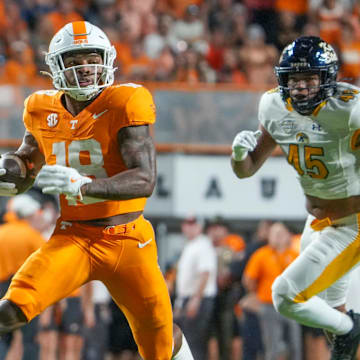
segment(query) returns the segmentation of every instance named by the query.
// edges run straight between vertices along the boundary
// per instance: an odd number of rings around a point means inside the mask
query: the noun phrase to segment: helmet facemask
[[[98,28],[90,24],[85,22],[88,33],[86,42],[78,42],[73,39],[77,36],[71,33],[72,27],[72,23],[68,24],[55,35],[49,46],[49,53],[46,54],[45,61],[50,69],[53,82],[55,88],[63,91],[68,95],[78,101],[85,101],[89,100],[95,96],[104,88],[113,84],[114,80],[114,71],[117,69],[112,66],[117,55],[115,49],[110,43],[105,34]],[[69,67],[65,67],[64,62],[64,57],[71,52],[75,54],[83,52],[94,52],[102,55],[102,64],[95,64],[77,65]],[[94,80],[92,84],[82,87],[79,82],[78,70],[85,67],[91,69],[90,75]],[[67,79],[66,73],[71,72],[74,83],[70,84]]]

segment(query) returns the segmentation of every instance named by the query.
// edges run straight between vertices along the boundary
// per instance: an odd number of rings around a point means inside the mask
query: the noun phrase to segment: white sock
[[[182,335],[182,344],[178,352],[175,356],[172,357],[172,360],[194,360],[193,356],[190,349],[186,339],[184,335]]]

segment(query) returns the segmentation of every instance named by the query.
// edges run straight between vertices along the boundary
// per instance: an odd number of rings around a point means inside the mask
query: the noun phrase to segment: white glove
[[[232,144],[232,156],[235,161],[241,161],[245,159],[248,154],[249,151],[253,151],[255,148],[257,144],[257,140],[260,136],[262,132],[258,130],[254,132],[245,130],[238,133],[235,137]]]
[[[76,169],[59,165],[46,165],[42,167],[42,168],[37,178],[37,185],[41,188],[43,193],[50,194],[64,194],[68,197],[77,198],[82,201],[81,186],[87,183],[91,183],[92,179],[88,177],[80,175]]]
[[[1,182],[1,176],[5,175],[6,173],[6,169],[2,168],[0,168],[0,196],[11,196],[16,195],[18,191],[16,188],[16,187],[15,183],[3,182]]]

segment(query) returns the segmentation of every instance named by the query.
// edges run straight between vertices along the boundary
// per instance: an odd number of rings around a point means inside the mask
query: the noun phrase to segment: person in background
[[[216,252],[211,241],[203,232],[203,224],[195,216],[189,216],[183,220],[181,227],[182,233],[186,241],[178,262],[177,268],[176,297],[174,308],[174,316],[181,326],[188,341],[196,360],[207,360],[207,349],[217,289],[216,281],[217,271],[217,265]]]
[[[138,349],[133,337],[130,327],[126,318],[123,313],[116,305],[113,301],[110,301],[109,307],[110,311],[109,338],[109,351],[111,360],[142,360],[139,356]]]
[[[242,331],[243,344],[242,357],[245,360],[256,360],[263,352],[263,347],[261,330],[258,315],[257,313],[249,309],[243,309],[240,307],[241,314],[240,315],[240,324]],[[272,221],[265,219],[259,222],[254,236],[250,242],[246,245],[244,257],[243,259],[235,259],[230,265],[232,281],[241,283],[243,276],[244,270],[253,253],[264,246],[268,244],[268,238],[269,230],[272,224]],[[246,289],[243,289],[243,297],[246,293]]]
[[[4,295],[8,289],[11,279],[23,264],[28,257],[42,246],[46,242],[40,231],[44,223],[43,215],[40,202],[28,194],[22,194],[9,199],[7,206],[7,212],[4,217],[5,223],[0,226],[0,296]],[[27,360],[38,360],[39,354],[39,344],[36,338],[38,331],[38,324],[39,318],[35,318],[21,329],[23,346],[22,353],[22,359]],[[0,360],[5,359],[12,341],[12,332],[0,338]],[[18,351],[17,348],[12,351]]]
[[[291,233],[283,223],[277,222],[271,226],[268,237],[268,244],[255,251],[250,258],[246,266],[243,277],[243,283],[248,293],[240,301],[242,308],[257,313],[260,321],[264,346],[265,360],[279,360],[283,359],[286,353],[294,360],[302,360],[302,347],[301,326],[294,321],[280,315],[272,305],[271,287],[277,276],[297,257],[298,253],[291,248]]]
[[[235,283],[231,282],[230,265],[235,258],[241,259],[245,248],[245,242],[241,237],[234,234],[230,234],[229,226],[224,219],[218,216],[208,221],[205,228],[206,235],[211,239],[217,255],[217,284],[218,290],[215,299],[215,303],[213,317],[213,330],[217,342],[219,353],[219,359],[224,360],[231,360],[233,341],[235,337],[234,329],[237,322],[235,315],[234,308],[239,291]]]
[[[85,322],[86,326],[85,331],[85,343],[83,349],[83,353],[82,360],[104,360],[107,352],[109,332],[110,315],[109,304],[111,298],[109,293],[104,284],[98,281],[92,281],[86,287],[84,297],[87,299],[91,299],[90,305],[92,305],[92,309],[89,309],[88,316],[92,316],[92,318],[88,318]]]

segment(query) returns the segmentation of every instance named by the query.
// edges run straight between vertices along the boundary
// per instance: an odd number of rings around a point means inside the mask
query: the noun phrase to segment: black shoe
[[[346,313],[352,318],[354,325],[352,329],[349,333],[342,335],[337,335],[334,337],[334,341],[331,352],[331,360],[356,360],[356,354],[360,339],[360,314],[355,313],[351,310]]]

